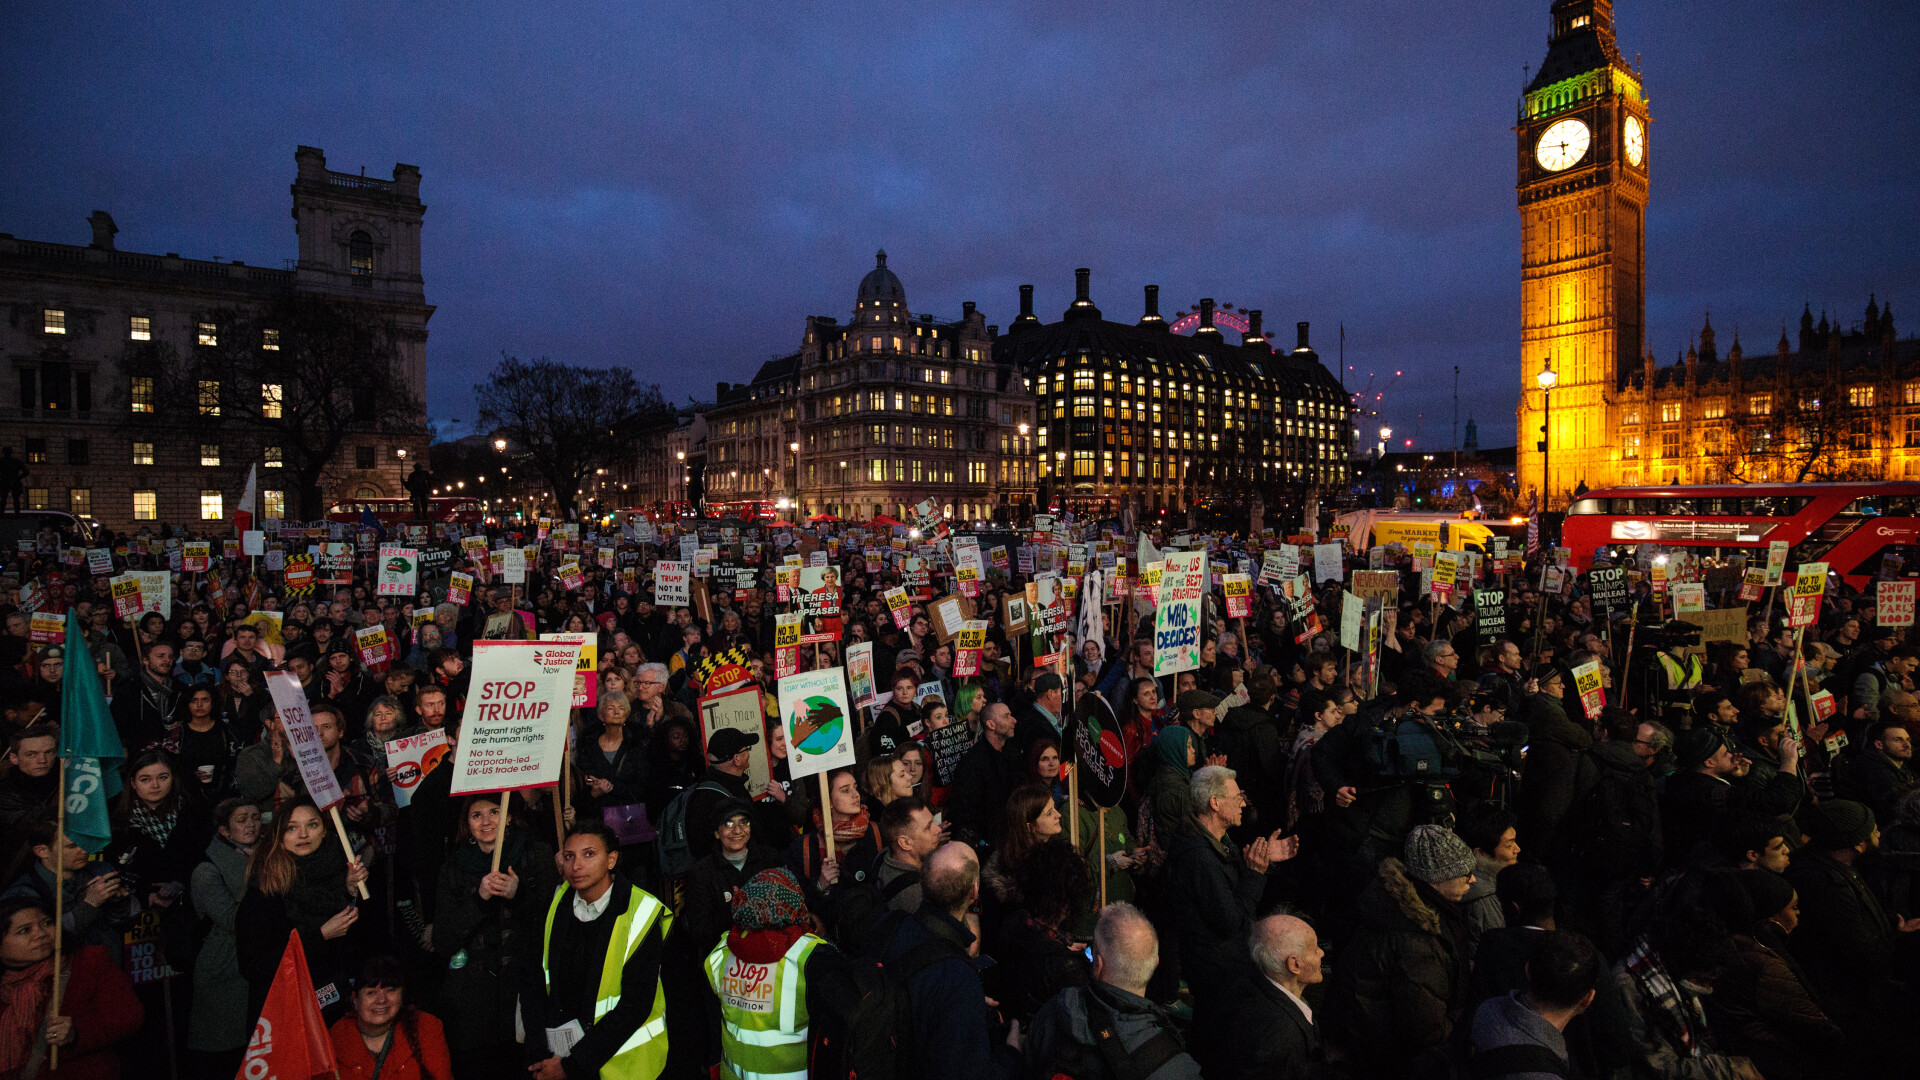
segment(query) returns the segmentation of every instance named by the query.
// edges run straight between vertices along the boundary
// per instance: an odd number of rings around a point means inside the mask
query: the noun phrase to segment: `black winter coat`
[[[1817,995],[1841,1017],[1865,1016],[1891,975],[1896,934],[1893,923],[1859,873],[1825,853],[1804,848],[1795,853],[1785,875],[1799,894],[1801,920],[1791,943]]]
[[[513,899],[479,897],[478,887],[491,868],[491,856],[470,839],[461,842],[440,867],[434,909],[433,950],[448,969],[435,1014],[442,1019],[450,1046],[469,1048],[510,1043],[519,975],[515,965],[524,959],[521,942],[542,932],[545,910],[559,881],[551,847],[511,827],[502,853],[501,872],[513,871],[521,880]]]
[[[1056,994],[1067,987],[1085,987],[1091,979],[1091,964],[1083,954],[1072,949],[1063,931],[1053,931],[1021,909],[1008,916],[1000,930],[1000,946],[995,955],[1000,962],[987,974],[988,994],[1000,1002],[1002,1016],[1030,1027],[1036,1012]]]
[[[1415,882],[1399,859],[1383,859],[1376,876],[1359,896],[1356,913],[1361,927],[1336,966],[1328,1004],[1327,1032],[1338,1032],[1361,1076],[1405,1076],[1416,1054],[1446,1042],[1467,1003],[1470,990],[1466,924],[1456,905],[1440,900],[1431,889]]]
[[[1177,928],[1183,974],[1198,1001],[1219,999],[1255,973],[1246,942],[1267,877],[1245,865],[1240,852],[1222,841],[1217,841],[1200,828],[1184,830],[1174,840],[1163,884],[1166,903]]]
[[[1247,992],[1236,997],[1225,1012],[1218,1045],[1199,1049],[1212,1051],[1205,1054],[1208,1077],[1220,1076],[1228,1080],[1295,1080],[1306,1075],[1326,1058],[1323,1045],[1316,1027],[1284,993],[1264,977],[1253,981]]]
[[[1530,741],[1523,769],[1517,807],[1522,847],[1545,855],[1558,848],[1563,826],[1574,801],[1578,759],[1594,745],[1590,731],[1570,720],[1560,701],[1542,693],[1527,698],[1527,717]]]

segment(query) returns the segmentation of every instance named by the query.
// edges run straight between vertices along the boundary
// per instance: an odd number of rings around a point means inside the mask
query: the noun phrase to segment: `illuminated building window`
[[[967,469],[967,482],[974,484],[982,484],[988,481],[988,467],[985,461],[969,461]]]
[[[1090,418],[1094,416],[1094,399],[1090,396],[1074,397],[1073,415],[1077,418]]]
[[[1906,381],[1903,386],[1902,403],[1910,405],[1920,404],[1920,379]]]
[[[218,338],[217,325],[212,322],[198,322],[197,327],[197,344],[210,347],[218,345]]]
[[[264,518],[285,518],[285,490],[263,490],[262,495],[262,509]]]
[[[200,444],[200,465],[205,466],[219,466],[221,462],[220,444]]]
[[[279,468],[284,466],[282,446],[263,446],[262,455],[263,459],[262,463],[265,468]]]
[[[1622,456],[1626,459],[1638,459],[1642,439],[1637,435],[1624,436],[1622,443]]]
[[[220,490],[203,489],[200,494],[200,519],[204,521],[219,521],[225,518],[223,506],[223,494]]]
[[[262,385],[262,417],[269,419],[281,419],[283,414],[283,384],[277,384],[267,383]]]
[[[1748,406],[1749,415],[1761,416],[1770,414],[1772,410],[1772,394],[1754,394],[1749,397]]]
[[[1094,473],[1094,455],[1092,451],[1075,451],[1074,456],[1074,474],[1075,478],[1086,477],[1092,477]]]
[[[154,444],[150,442],[133,442],[132,447],[132,464],[137,465],[154,465]]]
[[[1920,448],[1920,414],[1906,416],[1905,423],[1905,446],[1909,448]]]
[[[280,330],[273,328],[268,328],[262,330],[262,341],[261,348],[265,351],[280,351]]]
[[[219,416],[221,411],[220,398],[220,383],[215,380],[199,380],[197,386],[199,414],[209,416]]]
[[[1712,398],[1703,402],[1702,414],[1705,419],[1719,419],[1725,417],[1726,407],[1725,398]]]
[[[132,316],[130,320],[130,330],[129,334],[130,340],[145,341],[151,340],[151,317],[139,316]]]
[[[46,334],[57,335],[65,335],[67,331],[65,311],[58,309],[43,309],[43,329]]]
[[[1661,457],[1665,459],[1672,459],[1680,457],[1680,434],[1676,431],[1662,432],[1661,441]]]
[[[1855,385],[1848,388],[1849,405],[1857,408],[1872,407],[1875,400],[1875,387],[1871,385]]]
[[[157,520],[157,492],[153,490],[137,490],[133,493],[133,519],[138,520]]]
[[[155,410],[155,380],[151,377],[134,376],[130,378],[130,396],[131,412],[152,414]]]
[[[1675,402],[1669,402],[1660,404],[1660,421],[1666,423],[1679,422],[1682,418],[1682,404]]]
[[[357,230],[349,237],[349,255],[350,271],[353,275],[361,277],[371,275],[373,268],[373,245],[371,236],[364,230]]]

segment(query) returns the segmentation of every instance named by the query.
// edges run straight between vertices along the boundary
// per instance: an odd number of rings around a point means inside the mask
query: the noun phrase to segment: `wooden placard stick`
[[[346,835],[346,830],[339,809],[338,803],[328,808],[340,843],[350,864],[357,858]],[[363,880],[357,887],[358,893],[362,900],[370,900],[370,894]],[[497,870],[497,852],[495,867]]]

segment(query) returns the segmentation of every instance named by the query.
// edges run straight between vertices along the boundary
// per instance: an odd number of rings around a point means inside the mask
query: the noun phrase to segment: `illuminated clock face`
[[[1642,124],[1637,117],[1629,115],[1625,121],[1623,138],[1625,155],[1631,165],[1639,167],[1644,160],[1645,146],[1645,132]]]
[[[1553,124],[1543,133],[1536,149],[1536,157],[1541,166],[1551,172],[1563,171],[1585,158],[1590,142],[1590,131],[1584,123],[1576,119],[1564,119]]]

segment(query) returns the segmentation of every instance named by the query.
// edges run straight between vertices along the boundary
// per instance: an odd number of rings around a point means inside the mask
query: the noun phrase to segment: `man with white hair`
[[[1151,923],[1133,905],[1117,902],[1103,908],[1095,930],[1093,980],[1087,988],[1067,987],[1040,1009],[1025,1040],[1026,1073],[1037,1076],[1067,1075],[1084,1080],[1118,1080],[1123,1076],[1151,1080],[1193,1080],[1201,1075],[1197,1062],[1185,1049],[1165,1011],[1145,997],[1147,984],[1158,964],[1158,942]]]
[[[1299,837],[1282,837],[1283,828],[1238,849],[1228,840],[1228,829],[1241,825],[1247,800],[1237,783],[1235,771],[1222,766],[1207,766],[1194,771],[1189,786],[1196,826],[1176,834],[1165,876],[1167,903],[1177,929],[1183,975],[1194,996],[1196,1044],[1232,997],[1255,974],[1246,945],[1271,866],[1292,858],[1298,851]]]
[[[1301,1076],[1311,1064],[1325,1060],[1312,1009],[1303,998],[1307,987],[1322,981],[1322,950],[1313,926],[1292,915],[1275,914],[1256,922],[1249,938],[1249,951],[1259,976],[1229,1004],[1220,1030],[1223,1038],[1208,1066],[1208,1077],[1220,1076],[1232,1080],[1279,1080]]]

